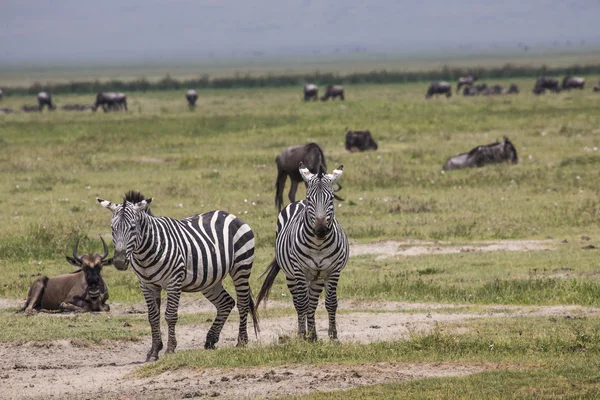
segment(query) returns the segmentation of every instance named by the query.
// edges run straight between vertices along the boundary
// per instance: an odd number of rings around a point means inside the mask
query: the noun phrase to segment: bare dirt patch
[[[550,250],[554,248],[555,241],[551,240],[525,240],[503,241],[487,241],[475,242],[468,245],[453,245],[451,242],[407,240],[400,241],[388,241],[364,244],[352,243],[350,247],[350,255],[355,256],[369,254],[377,255],[376,259],[382,259],[397,256],[415,256],[433,254],[451,254],[467,252],[519,251],[531,251]]]

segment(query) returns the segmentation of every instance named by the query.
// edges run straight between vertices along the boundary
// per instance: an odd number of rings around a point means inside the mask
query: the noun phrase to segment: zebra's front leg
[[[248,281],[252,265],[251,263],[247,266],[241,266],[231,272],[231,277],[234,283],[235,288],[240,321],[239,326],[238,341],[237,346],[240,347],[244,346],[248,343],[247,320],[248,312],[255,312],[250,308],[254,306],[251,297],[251,290]],[[257,328],[255,325],[255,332]]]
[[[217,315],[212,325],[207,334],[205,345],[205,349],[213,349],[219,340],[221,331],[231,311],[235,305],[235,301],[223,287],[221,283],[219,283],[209,290],[203,293],[206,297],[217,309]]]
[[[161,349],[162,351],[163,346],[160,329],[160,305],[161,287],[150,287],[142,284],[141,288],[146,301],[148,312],[148,319],[150,324],[152,336],[152,343],[151,348],[147,354],[146,362],[154,361],[158,360],[158,354]]]
[[[316,341],[317,339],[315,316],[315,313],[317,308],[320,295],[323,290],[324,285],[324,281],[312,281],[309,283],[308,298],[307,327],[307,339],[310,341]]]
[[[329,325],[328,334],[331,340],[337,340],[336,314],[338,305],[337,296],[337,292],[338,276],[334,276],[327,282],[326,289],[325,307],[328,313],[329,319]]]
[[[171,283],[167,288],[167,303],[165,313],[165,317],[168,327],[168,337],[167,348],[165,354],[173,354],[177,346],[175,331],[176,324],[178,320],[178,309],[181,291],[181,283],[177,281]]]
[[[306,317],[308,306],[308,289],[303,277],[297,277],[293,279],[286,278],[286,283],[292,296],[293,303],[297,313],[298,319],[298,337],[302,339],[306,339],[306,334],[307,324]]]

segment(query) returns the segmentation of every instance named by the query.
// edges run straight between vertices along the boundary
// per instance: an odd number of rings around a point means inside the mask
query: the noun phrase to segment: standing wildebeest
[[[514,146],[507,137],[504,137],[504,143],[497,142],[486,145],[477,146],[467,153],[462,153],[452,157],[447,160],[443,167],[443,170],[448,170],[475,167],[480,167],[491,164],[496,164],[506,162],[517,163],[518,159],[517,152]]]
[[[314,173],[318,173],[322,169],[326,170],[327,167],[324,153],[317,143],[309,143],[304,145],[299,145],[290,147],[282,151],[275,159],[278,171],[276,186],[275,204],[280,212],[283,205],[283,193],[286,180],[288,175],[290,177],[291,185],[288,195],[290,202],[294,202],[298,184],[303,181],[298,168],[299,163],[303,162],[310,171]],[[343,199],[334,194],[337,200],[343,201]],[[337,193],[342,187],[338,184]]]
[[[556,93],[560,93],[560,88],[558,79],[551,77],[539,77],[536,81],[533,89],[533,93],[537,95],[545,93],[546,89]]]
[[[377,150],[378,146],[372,137],[369,130],[361,131],[353,131],[347,130],[345,147],[347,150],[352,152],[370,150]]]
[[[191,108],[195,107],[195,104],[198,98],[198,95],[195,89],[189,89],[186,93],[186,95],[185,95],[188,102],[189,107]]]
[[[329,85],[327,88],[325,93],[323,97],[321,97],[321,100],[324,101],[329,100],[327,99],[332,98],[333,101],[337,97],[341,98],[340,99],[340,100],[344,100],[344,88],[341,86],[337,86]]]
[[[457,90],[456,88],[457,94],[460,90],[461,86],[465,85],[467,86],[471,86],[474,82],[478,80],[478,77],[474,75],[470,74],[468,76],[464,77],[459,77],[459,79],[457,85]]]
[[[432,82],[429,87],[425,97],[430,98],[435,94],[436,96],[440,94],[444,94],[449,98],[452,94],[451,89],[451,85],[447,82],[443,81],[439,81],[437,82]]]
[[[583,91],[585,84],[585,79],[580,77],[567,76],[563,79],[562,84],[562,89],[564,90],[568,90],[576,88],[578,89],[582,89]]]
[[[99,106],[103,106],[102,107],[105,113],[111,110],[117,111],[123,109],[127,112],[127,104],[126,95],[122,93],[108,92],[101,92],[97,94],[95,105],[92,106],[92,110],[96,111]]]
[[[108,247],[101,237],[104,250],[103,254],[87,254],[80,256],[77,251],[78,239],[73,250],[73,257],[66,256],[69,263],[81,269],[74,272],[50,278],[43,276],[37,279],[29,289],[26,302],[21,311],[28,313],[41,309],[46,310],[77,311],[83,312],[96,311],[109,311],[110,307],[105,302],[109,297],[107,288],[101,276],[102,267],[112,263],[112,259],[105,259],[108,255]]]
[[[316,101],[318,98],[318,87],[314,84],[305,84],[303,89],[304,101],[312,100]]]
[[[39,107],[39,111],[43,110],[44,106],[47,106],[48,109],[52,111],[56,108],[54,104],[52,102],[52,97],[50,93],[44,92],[40,92],[37,96],[38,103]]]

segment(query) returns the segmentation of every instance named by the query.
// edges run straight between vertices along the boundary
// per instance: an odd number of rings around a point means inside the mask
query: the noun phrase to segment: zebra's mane
[[[131,190],[127,192],[126,191],[123,201],[123,205],[122,212],[125,212],[127,202],[133,203],[133,204],[141,202],[141,201],[145,200],[145,196],[138,191]],[[153,215],[152,214],[149,207],[147,209],[146,207],[146,211],[149,215]]]

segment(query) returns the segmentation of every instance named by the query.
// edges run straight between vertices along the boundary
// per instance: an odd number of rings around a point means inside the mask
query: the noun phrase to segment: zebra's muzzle
[[[129,262],[125,252],[121,252],[115,251],[113,259],[113,264],[117,270],[121,270],[122,271],[127,270]]]

